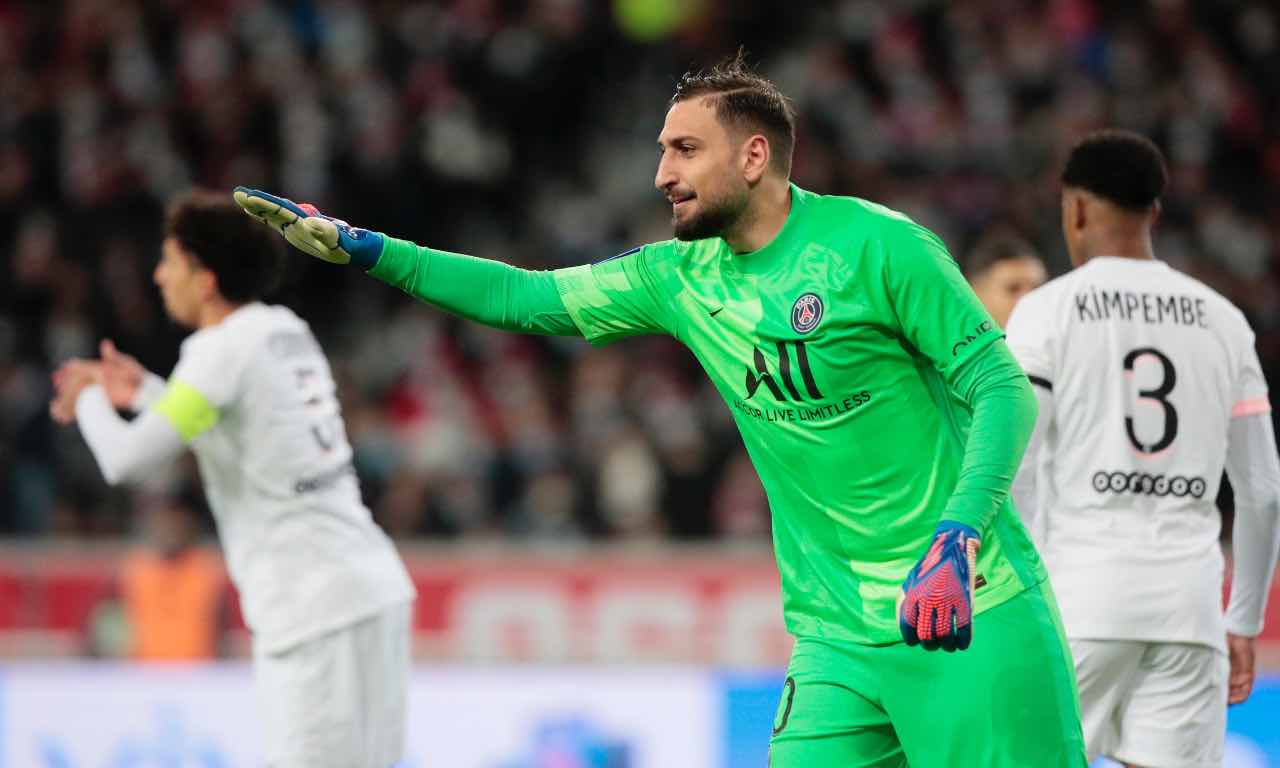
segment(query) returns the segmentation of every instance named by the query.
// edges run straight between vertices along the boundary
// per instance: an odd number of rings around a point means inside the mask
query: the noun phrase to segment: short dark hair
[[[996,264],[1007,260],[1030,259],[1040,260],[1040,256],[1032,244],[1010,227],[1002,226],[989,230],[980,237],[965,260],[964,275],[971,280],[982,276]]]
[[[669,105],[700,97],[706,97],[714,108],[718,120],[728,128],[744,129],[763,134],[769,142],[772,153],[771,162],[775,168],[789,175],[796,134],[796,113],[792,103],[773,82],[753,71],[747,63],[745,50],[740,48],[734,56],[725,59],[707,71],[686,71],[677,84]]]
[[[1073,147],[1062,174],[1062,185],[1080,188],[1098,195],[1129,211],[1140,212],[1150,208],[1162,195],[1168,180],[1168,173],[1163,155],[1154,143],[1142,135],[1129,131],[1113,129],[1092,132]]]
[[[173,199],[167,207],[165,222],[165,237],[175,237],[181,247],[201,265],[214,273],[220,294],[231,303],[244,303],[270,296],[280,282],[284,260],[283,247],[277,235],[245,214],[230,196],[202,189],[195,189]]]

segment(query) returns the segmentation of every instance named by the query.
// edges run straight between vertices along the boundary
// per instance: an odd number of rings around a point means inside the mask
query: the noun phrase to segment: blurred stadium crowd
[[[47,419],[48,373],[63,358],[92,355],[104,336],[163,376],[173,366],[182,334],[165,319],[149,275],[158,254],[163,201],[194,183],[226,190],[243,183],[312,202],[355,223],[440,247],[544,269],[584,263],[669,234],[669,210],[652,186],[656,138],[674,82],[685,68],[706,65],[743,44],[797,104],[801,118],[794,179],[814,191],[862,196],[904,211],[938,232],[961,261],[983,231],[1010,226],[1035,243],[1055,274],[1066,267],[1059,227],[1056,176],[1065,148],[1086,129],[1111,124],[1143,131],[1164,147],[1173,175],[1155,250],[1163,259],[1202,278],[1247,310],[1271,382],[1280,364],[1280,300],[1275,279],[1280,209],[1280,11],[1267,2],[1030,0],[769,3],[656,0],[454,0],[437,3],[219,0],[0,2],[0,312],[0,535],[100,536],[134,529],[133,509],[193,494],[194,468],[184,465],[137,491],[108,491],[79,437]],[[281,297],[310,321],[333,360],[367,501],[392,535],[516,538],[764,538],[769,528],[766,503],[724,406],[688,354],[669,339],[637,339],[594,350],[581,340],[524,338],[481,329],[411,301],[374,280],[294,255]]]

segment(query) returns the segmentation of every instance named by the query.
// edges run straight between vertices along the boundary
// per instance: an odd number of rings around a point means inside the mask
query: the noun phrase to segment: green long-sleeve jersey
[[[693,352],[731,410],[769,499],[787,627],[795,634],[874,644],[900,641],[895,604],[907,572],[924,552],[940,519],[963,521],[982,533],[974,611],[982,612],[1044,579],[1043,567],[1006,495],[1035,418],[1035,398],[997,328],[936,236],[899,213],[859,199],[816,195],[792,186],[789,217],[775,240],[756,252],[735,255],[721,238],[653,243],[598,264],[534,273],[390,239],[372,274],[444,309],[498,327],[542,333],[580,334],[596,344],[643,333],[669,333]]]

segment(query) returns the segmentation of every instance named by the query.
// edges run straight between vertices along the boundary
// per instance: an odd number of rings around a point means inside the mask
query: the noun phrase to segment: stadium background
[[[1081,0],[738,2],[659,0],[456,0],[436,3],[72,0],[0,4],[0,375],[0,766],[177,765],[249,765],[254,754],[245,639],[233,599],[217,607],[215,665],[159,667],[129,661],[130,605],[121,574],[189,516],[211,531],[190,461],[134,490],[107,490],[79,436],[48,421],[49,371],[66,357],[90,355],[104,335],[161,374],[172,368],[182,334],[165,320],[149,274],[158,253],[163,200],[195,183],[223,190],[242,183],[281,192],[359,224],[441,247],[541,268],[589,262],[670,234],[667,207],[651,186],[655,140],[675,79],[745,45],[801,112],[794,179],[814,191],[863,196],[902,210],[939,233],[961,262],[983,231],[1008,225],[1032,241],[1056,274],[1067,266],[1058,228],[1056,173],[1066,147],[1086,129],[1113,124],[1147,133],[1167,152],[1173,176],[1155,246],[1160,257],[1215,286],[1249,314],[1269,382],[1280,364],[1280,296],[1276,286],[1280,205],[1280,13],[1272,2],[1164,0],[1109,5]],[[414,303],[378,282],[295,255],[279,297],[310,321],[334,362],[362,483],[376,518],[400,543],[418,584],[414,727],[417,765],[534,766],[760,765],[788,643],[781,630],[764,497],[723,406],[687,353],[668,339],[639,339],[594,350],[578,340],[524,338],[481,329]],[[1280,718],[1280,681],[1273,677],[1232,718],[1234,766],[1280,765],[1280,743],[1265,725]],[[449,753],[479,711],[488,715],[487,753]],[[1280,672],[1280,600],[1273,596],[1262,664]]]

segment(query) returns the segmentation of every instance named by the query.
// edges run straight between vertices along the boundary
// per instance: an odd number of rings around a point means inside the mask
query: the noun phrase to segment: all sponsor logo
[[[954,344],[952,350],[953,357],[957,356],[962,349],[993,328],[992,322],[988,320],[984,320],[967,333],[964,338]]]
[[[753,347],[753,357],[754,371],[751,365],[747,367],[745,381],[746,399],[751,399],[762,385],[766,387],[777,401],[786,401],[787,397],[769,369],[768,362],[759,349]],[[801,401],[802,397],[792,373],[791,352],[787,342],[777,341],[776,346],[779,364],[779,377],[793,401]],[[801,379],[809,397],[818,401],[824,397],[815,381],[804,342],[798,340],[793,342],[796,360],[801,375]]]
[[[1200,476],[1167,476],[1136,472],[1106,471],[1097,471],[1092,478],[1092,486],[1096,492],[1104,494],[1108,493],[1119,494],[1125,493],[1163,497],[1168,496],[1202,498],[1207,491],[1207,482]]]

